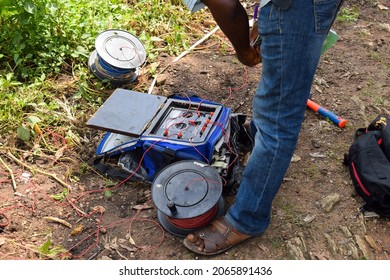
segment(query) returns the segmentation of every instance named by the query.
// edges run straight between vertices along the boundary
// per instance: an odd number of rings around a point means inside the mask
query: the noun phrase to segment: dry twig
[[[25,167],[30,170],[30,171],[39,173],[50,177],[62,185],[69,189],[69,193],[71,190],[71,186],[60,179],[54,174],[50,173],[44,171],[30,166],[24,163],[15,157],[11,152],[7,152],[7,157],[11,158],[13,160],[17,163]]]
[[[44,217],[44,219],[49,221],[59,223],[69,228],[72,228],[72,226],[69,222],[65,221],[65,220],[50,216],[46,216],[48,217]]]
[[[0,156],[0,161],[4,166],[10,174],[12,182],[12,186],[15,193],[17,190],[17,188],[15,178],[13,173],[10,167],[5,163],[1,157]]]

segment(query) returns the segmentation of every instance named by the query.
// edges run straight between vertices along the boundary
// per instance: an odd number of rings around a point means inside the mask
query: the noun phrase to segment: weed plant
[[[90,72],[87,64],[90,53],[95,49],[95,40],[99,33],[109,29],[120,29],[128,31],[138,37],[145,46],[147,53],[147,64],[155,61],[159,52],[163,52],[173,55],[180,53],[188,46],[192,37],[196,36],[194,17],[178,0],[165,1],[161,0],[97,0],[93,1],[77,0],[0,0],[0,124],[1,142],[6,143],[10,135],[16,135],[27,143],[38,136],[40,128],[52,127],[65,131],[65,136],[70,130],[74,138],[82,128],[85,120],[106,98],[105,92],[107,85],[96,79]],[[62,81],[64,76],[68,82]],[[30,122],[32,116],[34,123]]]

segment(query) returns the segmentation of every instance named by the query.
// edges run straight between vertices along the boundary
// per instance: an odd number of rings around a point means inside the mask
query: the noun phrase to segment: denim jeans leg
[[[255,144],[243,176],[235,201],[226,215],[227,220],[236,228],[243,233],[251,235],[261,235],[269,225],[272,202],[281,185],[296,146],[297,141],[315,73],[321,54],[322,46],[340,5],[341,0],[293,0],[290,8],[286,11],[282,11],[273,4],[269,3],[261,9],[258,26],[262,41],[261,51],[263,59],[261,79],[253,101],[252,131],[255,139]]]

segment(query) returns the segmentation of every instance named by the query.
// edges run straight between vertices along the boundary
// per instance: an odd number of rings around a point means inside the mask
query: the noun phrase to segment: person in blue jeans
[[[296,146],[312,84],[325,39],[335,19],[343,0],[261,0],[257,28],[262,40],[259,51],[250,44],[250,31],[246,12],[239,0],[183,0],[193,13],[206,5],[221,29],[231,42],[241,63],[251,67],[262,61],[262,73],[253,102],[251,126],[251,133],[254,139],[254,146],[247,164],[234,202],[224,216],[216,219],[208,226],[190,234],[184,240],[184,245],[190,250],[199,254],[212,255],[220,253],[252,237],[261,235],[269,227],[272,202],[281,185]]]

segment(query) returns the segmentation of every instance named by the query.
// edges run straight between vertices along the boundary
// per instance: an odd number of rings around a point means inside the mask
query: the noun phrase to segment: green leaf
[[[51,244],[51,240],[49,238],[40,248],[39,246],[39,251],[44,254],[47,255],[51,253],[50,249],[49,248]]]
[[[2,8],[9,6],[13,6],[13,3],[11,3],[15,0],[0,0],[0,9],[4,9]]]
[[[152,36],[150,37],[151,41],[158,42],[163,42],[164,40],[160,38],[155,36]]]
[[[33,126],[39,122],[41,121],[38,117],[34,116],[29,116],[31,117],[27,117],[29,118],[27,119],[29,123]]]
[[[48,8],[50,12],[50,13],[53,17],[58,9],[57,5],[56,5],[52,3],[51,2],[48,6]]]
[[[30,138],[30,130],[22,126],[21,126],[17,128],[17,134],[18,138],[24,141],[28,141]]]
[[[91,34],[87,33],[85,33],[81,35],[81,39],[84,39],[82,40],[87,39],[91,37]]]
[[[104,195],[106,198],[110,198],[112,195],[112,191],[108,190],[106,190],[104,191]]]
[[[62,192],[62,193],[51,195],[50,197],[54,199],[54,200],[61,201],[67,196],[69,192],[67,188],[64,188]]]
[[[60,254],[68,252],[67,248],[66,250],[62,245],[54,245],[52,249],[50,250],[49,254],[47,254],[49,257],[54,259],[55,258],[59,256],[57,255],[61,255]]]
[[[25,4],[24,7],[25,11],[31,14],[34,14],[36,10],[36,6],[33,3],[29,2]]]

